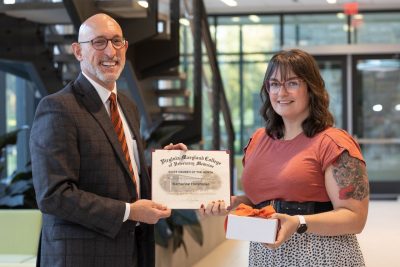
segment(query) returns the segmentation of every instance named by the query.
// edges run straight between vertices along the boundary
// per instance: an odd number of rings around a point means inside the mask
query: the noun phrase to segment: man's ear
[[[81,47],[79,43],[75,42],[71,44],[71,46],[74,54],[76,58],[78,61],[82,61],[83,59],[81,51]]]

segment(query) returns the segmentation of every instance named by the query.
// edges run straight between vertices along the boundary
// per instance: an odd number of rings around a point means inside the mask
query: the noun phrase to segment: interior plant
[[[21,172],[15,172],[9,177],[2,177],[0,180],[0,208],[3,209],[11,208],[15,209],[19,208],[30,209],[36,209],[37,207],[33,185],[32,177],[32,173],[30,169],[30,162],[27,165],[27,171]],[[10,145],[14,145],[17,143],[17,139],[18,133],[22,130],[26,130],[28,127],[22,127],[18,129],[6,134],[0,136],[0,174],[2,174],[4,169],[5,155],[6,147]]]
[[[200,222],[195,210],[172,210],[172,215],[168,218],[159,220],[155,227],[155,240],[157,244],[165,248],[169,246],[171,240],[172,240],[173,252],[175,252],[182,245],[187,256],[188,254],[187,248],[184,239],[184,227],[192,238],[201,246],[203,245],[203,234]]]

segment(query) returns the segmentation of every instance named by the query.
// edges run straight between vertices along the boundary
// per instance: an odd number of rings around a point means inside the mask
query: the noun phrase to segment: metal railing
[[[206,54],[211,71],[211,80],[212,98],[210,103],[212,103],[213,145],[213,149],[218,150],[220,149],[220,143],[221,133],[219,121],[219,114],[222,113],[223,119],[225,124],[227,137],[227,146],[230,153],[231,176],[233,179],[234,161],[234,138],[235,138],[230,109],[227,100],[217,59],[217,54],[215,44],[212,40],[206,12],[203,0],[192,0],[192,5],[191,6],[188,0],[184,0],[184,6],[186,15],[190,22],[193,35],[194,59],[194,70],[193,75],[195,96],[201,97],[201,93],[195,91],[197,90],[201,90],[201,84],[196,86],[203,78],[204,81],[203,71],[201,71],[202,57],[201,40],[206,48]],[[234,185],[231,182],[231,187]]]

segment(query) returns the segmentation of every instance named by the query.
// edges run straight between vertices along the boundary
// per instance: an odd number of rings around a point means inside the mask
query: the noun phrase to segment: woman
[[[366,167],[359,146],[347,132],[333,127],[333,115],[328,111],[329,97],[317,65],[313,57],[304,51],[294,49],[287,51],[283,51],[273,56],[268,66],[260,93],[263,104],[261,114],[265,121],[265,128],[258,129],[253,135],[245,148],[243,161],[244,167],[242,179],[245,196],[233,196],[229,210],[242,203],[258,208],[272,204],[277,212],[272,217],[280,220],[280,228],[278,232],[276,242],[272,244],[250,243],[249,266],[366,266],[355,235],[363,230],[367,218],[369,189]],[[227,210],[223,202],[214,202],[201,209],[202,214],[225,214]]]

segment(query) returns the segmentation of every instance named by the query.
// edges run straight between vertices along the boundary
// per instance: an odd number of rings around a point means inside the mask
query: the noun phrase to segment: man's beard
[[[122,69],[121,65],[118,66],[119,68],[117,72],[107,73],[102,72],[98,65],[93,66],[87,61],[83,61],[82,63],[83,67],[87,70],[98,79],[104,83],[106,84],[116,82],[116,81],[119,77],[121,73],[123,68]],[[117,61],[117,65],[121,63],[121,60],[115,57],[111,60]]]

